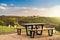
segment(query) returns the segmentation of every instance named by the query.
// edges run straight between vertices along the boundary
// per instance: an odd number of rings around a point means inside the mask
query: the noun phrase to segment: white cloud
[[[7,9],[7,4],[1,3],[0,6],[0,10],[4,10]]]
[[[14,4],[10,4],[10,6],[14,6]]]
[[[1,3],[0,6],[7,6],[7,4],[3,3]]]
[[[58,6],[54,6],[50,8],[49,8],[47,12],[49,15],[50,16],[60,17],[60,5],[56,5]]]
[[[5,10],[6,8],[2,6],[0,6],[0,10]]]
[[[22,16],[49,16],[49,17],[53,16],[60,17],[60,5],[56,6],[55,6],[48,8],[35,8],[23,7],[19,7],[9,8],[5,10],[1,10],[4,12],[1,13],[7,15],[11,15]],[[4,7],[0,7],[0,8],[5,9]]]

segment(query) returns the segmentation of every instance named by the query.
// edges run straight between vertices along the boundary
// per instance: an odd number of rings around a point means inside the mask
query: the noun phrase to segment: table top
[[[23,23],[20,25],[45,25],[47,23]]]

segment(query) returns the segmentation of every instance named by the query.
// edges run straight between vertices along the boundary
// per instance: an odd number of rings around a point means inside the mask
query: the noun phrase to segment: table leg
[[[41,29],[41,34],[39,35],[42,35],[43,30],[42,31]],[[42,24],[42,29],[43,29],[43,25]]]
[[[36,34],[38,35],[42,35],[43,30],[40,31],[40,33],[38,33],[37,28],[38,30],[37,25],[35,25],[36,27]],[[42,30],[43,28],[43,24],[41,28]]]
[[[36,34],[39,35],[38,31],[37,30],[38,29],[36,24],[35,26],[36,28]]]
[[[20,35],[21,35],[21,29],[17,29],[17,34]]]
[[[30,31],[30,37],[33,38],[34,38],[35,32],[36,31]]]
[[[29,36],[28,31],[27,25],[26,27],[25,25],[26,31],[26,35]]]
[[[36,31],[30,31],[30,37],[33,38],[34,38],[35,32]],[[31,30],[33,30],[33,25],[31,25]]]
[[[33,30],[33,25],[31,25],[31,30]],[[32,35],[32,33],[30,31],[30,35]]]
[[[53,28],[52,30],[48,30],[48,35],[51,36],[53,35]]]

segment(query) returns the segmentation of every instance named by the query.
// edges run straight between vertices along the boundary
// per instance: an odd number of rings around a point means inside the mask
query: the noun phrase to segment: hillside
[[[28,16],[26,17],[22,16],[0,16],[0,25],[7,26],[9,25],[14,26],[15,24],[26,23],[38,23],[36,22],[41,23],[39,22],[49,23],[53,25],[56,29],[58,31],[60,31],[60,18],[56,17],[46,17],[34,16]]]

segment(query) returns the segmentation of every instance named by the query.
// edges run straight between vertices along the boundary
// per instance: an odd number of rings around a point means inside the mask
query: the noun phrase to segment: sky
[[[38,16],[51,17],[60,17],[60,0],[0,0],[0,15],[14,16]]]

